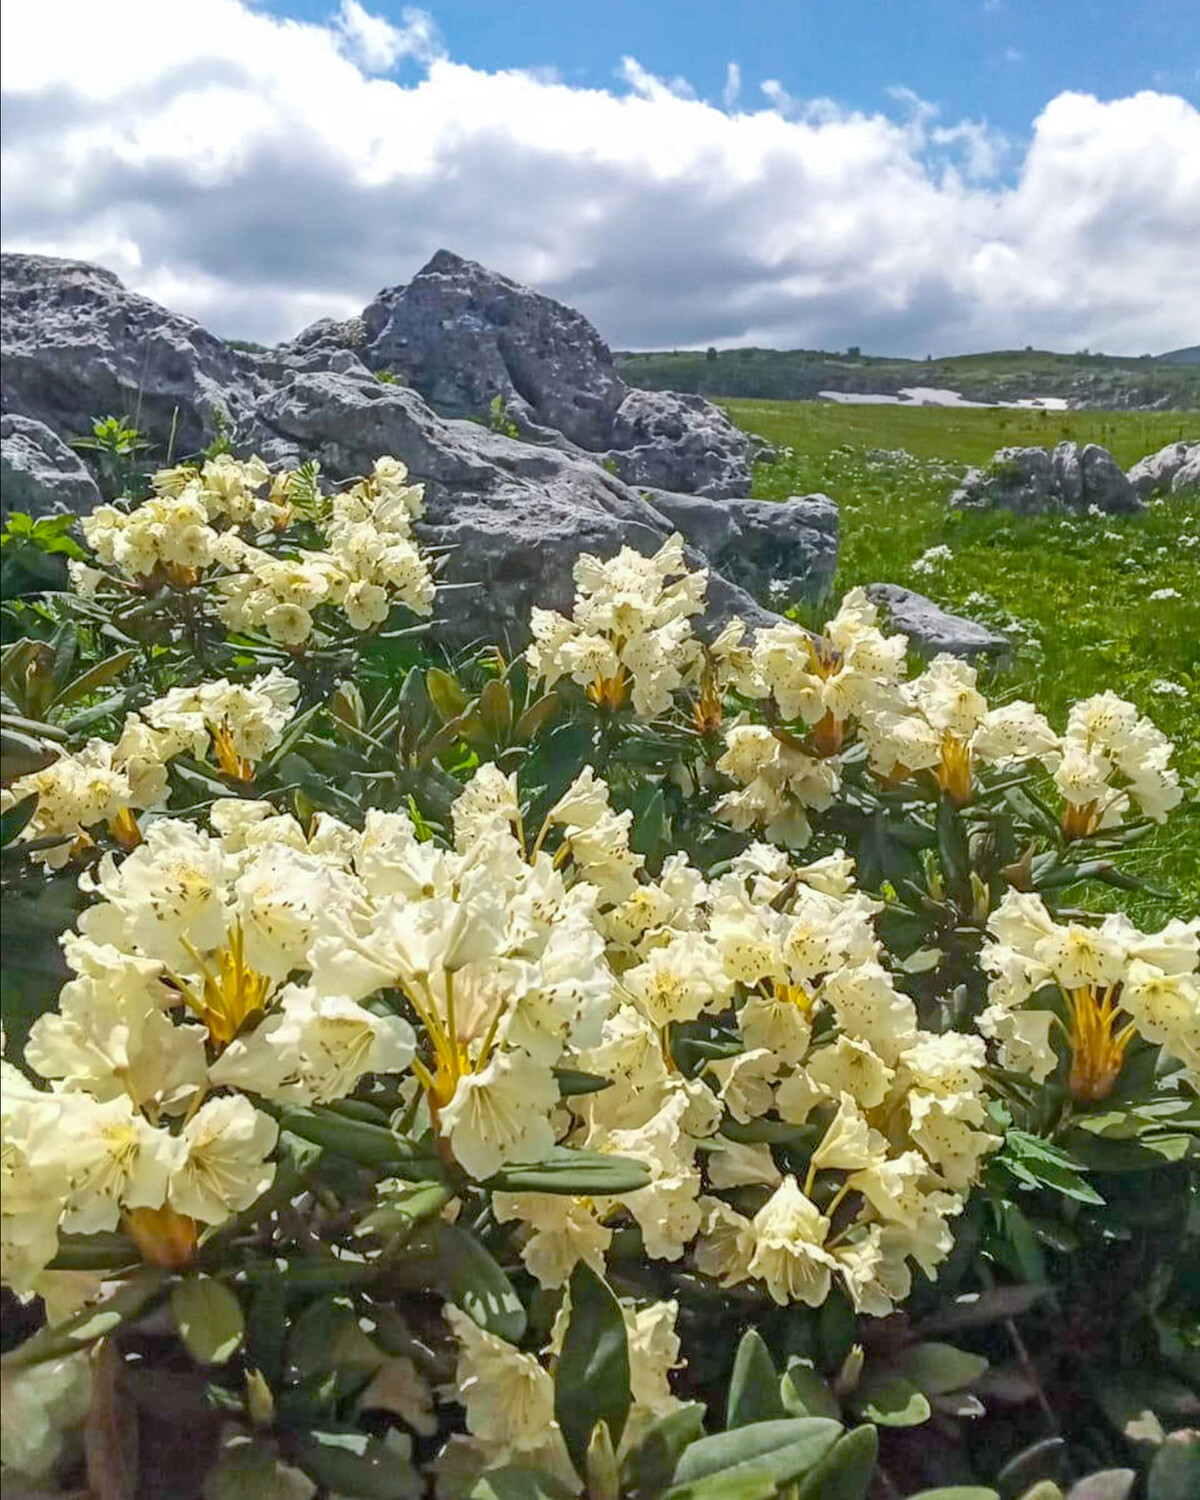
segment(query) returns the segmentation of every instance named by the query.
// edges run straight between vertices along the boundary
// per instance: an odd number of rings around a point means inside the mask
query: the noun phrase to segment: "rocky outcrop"
[[[1128,471],[1127,477],[1136,494],[1143,500],[1155,494],[1178,493],[1200,489],[1200,442],[1179,441],[1165,446],[1156,452],[1143,458]]]
[[[87,263],[37,255],[5,254],[0,260],[0,318],[3,334],[3,362],[0,389],[1,410],[41,421],[65,438],[90,433],[95,417],[125,415],[163,451],[171,444],[176,455],[196,450],[212,438],[219,422],[232,430],[247,417],[266,387],[252,360],[194,323],[125,288],[114,274]]]
[[[102,501],[100,490],[78,454],[69,447],[44,423],[16,414],[0,416],[0,511],[5,517],[11,512],[20,512],[36,517],[59,514],[86,514]]]
[[[650,489],[642,491],[648,503],[725,577],[757,597],[765,597],[773,609],[782,610],[794,604],[809,603],[825,594],[838,564],[839,518],[836,504],[825,495],[794,496],[781,503],[738,498],[718,504],[702,497]]]
[[[655,550],[675,528],[691,542],[693,564],[711,564],[709,627],[716,628],[735,612],[754,625],[770,618],[748,591],[770,593],[773,576],[746,563],[732,580],[718,561],[733,533],[720,525],[728,506],[698,497],[666,497],[684,503],[681,511],[667,514],[661,493],[643,497],[582,453],[533,446],[470,422],[438,417],[415,391],[381,383],[366,373],[299,372],[261,403],[248,443],[271,462],[295,463],[303,457],[318,457],[323,471],[336,479],[362,473],[379,453],[397,453],[426,487],[426,514],[416,529],[427,545],[447,551],[435,624],[439,638],[454,647],[492,638],[516,648],[525,644],[530,605],[569,610],[573,594],[572,567],[581,550],[608,556],[627,543],[642,551]],[[831,501],[816,496],[810,505],[825,527],[823,548],[797,540],[793,559],[798,571],[802,555],[812,560],[807,597],[817,596],[836,562],[836,511]],[[779,512],[780,535],[797,511],[747,500],[743,505]],[[805,585],[797,570],[788,589]],[[767,563],[770,549],[761,548],[761,561]]]
[[[837,564],[837,511],[830,499],[814,495],[776,505],[742,499],[748,441],[703,400],[632,392],[615,376],[606,346],[579,314],[442,252],[411,287],[383,294],[358,323],[324,320],[275,350],[234,349],[196,325],[125,289],[109,272],[80,263],[33,256],[3,257],[4,410],[22,505],[38,483],[38,507],[90,508],[100,497],[85,468],[63,441],[89,429],[96,415],[127,413],[151,441],[153,459],[194,454],[222,423],[238,451],[293,465],[315,457],[331,480],[362,474],[381,453],[397,454],[427,487],[424,541],[446,552],[436,628],[449,645],[490,638],[521,645],[531,604],[567,608],[572,598],[572,564],[581,550],[609,556],[625,543],[649,552],[677,528],[689,543],[693,565],[710,567],[710,626],[740,612],[752,624],[772,618],[762,606],[814,600],[825,590]],[[445,407],[475,411],[495,393],[504,396],[518,436],[432,411],[420,388]],[[402,363],[402,379],[380,380],[379,372]],[[419,351],[402,329],[421,331]],[[6,503],[10,442],[5,427]],[[677,494],[681,482],[703,493]]]
[[[720,499],[743,495],[749,487],[748,437],[733,426],[721,411],[701,397],[631,389],[617,411],[611,434],[612,449],[605,457],[616,473],[630,484],[685,491]]]
[[[611,351],[588,320],[577,311],[450,252],[440,249],[408,285],[383,290],[363,314],[369,365],[401,374],[442,416],[485,417],[498,396],[520,434],[538,442],[554,431],[585,450],[605,455],[610,468],[629,483],[700,493],[719,498],[746,494],[750,483],[749,440],[703,397],[631,390],[618,374]],[[305,331],[311,347],[331,337],[328,329]]]
[[[895,584],[875,583],[866,588],[869,599],[881,608],[890,626],[908,636],[911,648],[927,656],[946,653],[967,658],[982,657],[1002,657],[1011,651],[1011,643],[1008,638],[972,621],[945,611],[932,600],[916,592]]]
[[[1025,515],[1058,511],[1087,511],[1093,507],[1109,514],[1134,512],[1142,507],[1138,495],[1110,453],[1099,445],[1062,442],[1051,452],[1041,448],[1006,448],[997,451],[987,468],[970,470],[952,497],[951,504],[966,508],[1001,508]]]

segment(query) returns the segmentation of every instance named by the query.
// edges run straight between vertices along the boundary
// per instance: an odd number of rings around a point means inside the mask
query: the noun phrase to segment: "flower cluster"
[[[123,847],[134,847],[142,837],[134,812],[165,807],[169,793],[166,764],[184,751],[203,759],[210,751],[223,774],[243,782],[253,778],[255,766],[279,744],[282,732],[293,715],[299,684],[275,668],[243,685],[221,679],[192,688],[176,688],[127,717],[116,743],[94,738],[75,754],[62,753],[47,767],[18,779],[0,793],[0,807],[5,811],[32,795],[38,798],[33,814],[20,833],[23,842],[38,842],[37,858],[49,868],[60,869],[94,844],[94,831],[103,824]]]
[[[342,1097],[367,1070],[399,1070],[413,1058],[413,1034],[403,1019],[378,1016],[347,999],[319,997],[287,979],[300,969],[342,878],[340,829],[319,818],[311,838],[267,804],[231,800],[212,807],[216,836],[168,817],[151,823],[141,844],[119,863],[110,853],[84,883],[97,897],[62,944],[74,977],[62,988],[58,1009],[37,1019],[26,1042],[25,1063],[55,1087],[45,1092],[6,1066],[4,1097],[3,1279],[20,1292],[32,1291],[55,1250],[59,1230],[84,1234],[123,1226],[148,1261],[187,1264],[202,1225],[218,1225],[256,1199],[272,1182],[276,1124],[236,1088],[247,1075],[260,1096],[304,1101]],[[255,1026],[271,1033],[270,1066],[247,1067],[240,1035]]]
[[[674,693],[699,668],[703,652],[691,629],[690,617],[703,611],[708,573],[686,569],[682,538],[676,533],[650,558],[627,546],[606,562],[583,553],[574,566],[576,593],[572,617],[535,607],[530,622],[534,643],[527,654],[534,677],[551,686],[563,676],[575,681],[595,704],[615,709],[630,700],[637,715],[651,719],[669,707]]]
[[[1121,914],[1108,915],[1098,927],[1055,922],[1038,895],[1009,891],[988,922],[993,941],[983,948],[981,964],[990,975],[987,1007],[978,1018],[979,1031],[998,1042],[1001,1064],[1043,1082],[1059,1066],[1059,1052],[1052,1043],[1057,1033],[1065,1046],[1068,1090],[1079,1101],[1106,1099],[1117,1082],[1130,1043],[1137,1034],[1182,1062],[1192,1087],[1200,1087],[1200,920],[1173,920],[1158,933],[1142,934]]]
[[[83,532],[99,563],[144,590],[164,583],[190,590],[216,570],[221,617],[232,630],[263,629],[278,644],[296,648],[308,640],[314,628],[313,612],[323,605],[338,610],[353,630],[365,631],[384,622],[395,602],[424,617],[431,613],[435,587],[430,569],[412,537],[412,522],[423,510],[422,487],[408,483],[406,466],[390,456],[377,459],[370,475],[331,498],[323,523],[324,548],[285,547],[277,538],[292,523],[303,477],[296,471],[271,472],[258,456],[243,462],[223,454],[199,466],[183,465],[155,473],[150,498],[130,510],[104,504],[83,519]],[[93,594],[105,575],[89,565],[74,564],[73,577],[79,591]],[[258,541],[247,540],[242,531],[252,532]]]
[[[810,837],[809,812],[826,810],[841,787],[843,752],[855,738],[866,748],[869,770],[882,787],[920,786],[945,793],[958,808],[972,802],[987,771],[1041,763],[1065,801],[1061,824],[1068,839],[1082,837],[1123,821],[1132,806],[1160,822],[1181,799],[1178,776],[1170,764],[1172,744],[1130,704],[1108,693],[1075,705],[1061,737],[1032,703],[1020,700],[992,708],[979,690],[976,668],[952,655],[937,655],[917,677],[906,678],[906,637],[881,633],[876,608],[856,588],[818,637],[786,622],[758,632],[750,656],[750,668],[736,685],[743,696],[769,698],[768,724],[744,715],[725,729],[726,750],[716,766],[738,785],[718,803],[718,814],[738,830],[762,829],[773,842],[799,847]]]
[[[650,1185],[612,1199],[552,1200],[534,1194],[496,1194],[497,1216],[517,1220],[523,1258],[543,1285],[561,1285],[581,1258],[601,1268],[616,1224],[631,1216],[650,1258],[678,1260],[690,1252],[698,1269],[729,1284],[758,1281],[777,1302],[823,1303],[838,1275],[861,1310],[885,1311],[908,1293],[910,1258],[932,1275],[953,1241],[947,1221],[960,1211],[983,1158],[998,1142],[984,1127],[983,1039],[922,1032],[914,1008],[883,966],[871,918],[880,907],[854,888],[851,860],[837,855],[800,868],[767,844],[752,845],[720,879],[707,882],[679,854],[668,859],[657,882],[631,868],[602,784],[585,772],[551,815],[564,823],[565,848],[577,850],[581,833],[601,829],[627,876],[601,894],[599,920],[618,982],[615,1005],[598,1044],[579,1053],[579,1065],[610,1080],[603,1092],[565,1100],[566,1143],[642,1160],[651,1171]],[[594,859],[579,872],[590,880]]]
[[[291,647],[303,646],[313,631],[313,612],[324,605],[337,609],[353,629],[362,632],[385,622],[393,604],[399,602],[417,615],[428,616],[432,610],[435,587],[429,567],[412,538],[411,523],[423,510],[422,487],[408,484],[406,468],[393,458],[378,458],[370,476],[332,498],[323,551],[301,550],[295,556],[279,557],[230,534],[222,541],[221,560],[232,572],[221,580],[223,621],[233,630],[264,629],[274,642]]]

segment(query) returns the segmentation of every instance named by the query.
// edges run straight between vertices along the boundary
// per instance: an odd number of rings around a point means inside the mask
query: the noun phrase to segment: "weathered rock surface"
[[[1106,513],[1129,513],[1142,508],[1138,495],[1110,453],[1099,445],[1062,442],[1051,452],[1041,448],[1005,448],[997,451],[989,467],[969,470],[950,502],[964,508],[1003,508],[1025,515],[1064,510],[1085,511],[1093,506]]]
[[[102,502],[100,490],[80,457],[44,423],[16,414],[0,416],[0,512],[6,516],[12,511],[22,512],[35,517],[59,514],[85,514]]]
[[[521,435],[539,442],[538,429],[551,429],[585,450],[605,454],[616,473],[630,483],[728,497],[749,490],[749,439],[702,397],[630,390],[617,372],[610,349],[581,313],[448,251],[440,250],[408,285],[383,290],[362,315],[368,341],[366,359],[372,368],[398,371],[442,416],[486,416],[495,397],[502,398]],[[312,348],[329,342],[329,329],[302,334]]]
[[[43,421],[63,437],[89,433],[96,416],[125,415],[164,450],[174,433],[175,454],[198,450],[213,436],[218,420],[235,429],[267,387],[250,359],[196,324],[125,288],[111,272],[87,263],[37,255],[5,254],[0,259],[0,314],[4,344],[0,399],[3,411]]]
[[[1168,445],[1138,461],[1127,473],[1128,480],[1139,497],[1144,500],[1152,495],[1171,492],[1181,493],[1191,489],[1200,489],[1200,442],[1179,441]]]
[[[771,618],[747,591],[770,592],[772,574],[745,560],[732,580],[713,551],[725,558],[734,533],[724,524],[729,505],[697,497],[668,496],[684,505],[667,515],[659,491],[645,499],[582,453],[533,446],[470,422],[438,417],[414,390],[380,383],[368,374],[297,373],[260,404],[256,423],[247,435],[251,445],[271,462],[296,462],[304,455],[319,458],[324,472],[338,479],[363,472],[379,453],[396,453],[426,486],[426,515],[416,528],[426,544],[449,550],[442,579],[457,587],[439,592],[438,637],[455,645],[492,637],[517,647],[525,643],[530,605],[569,610],[573,595],[572,567],[580,550],[608,556],[627,543],[644,552],[656,549],[676,527],[693,546],[693,564],[711,563],[709,625],[715,628],[736,612],[754,626]],[[802,558],[811,558],[806,597],[818,595],[836,562],[836,507],[822,496],[794,503],[812,523],[807,534],[791,507],[748,501],[741,505],[779,513],[779,532],[794,526],[792,591],[803,591]],[[773,550],[764,544],[759,555],[765,566]]]
[[[764,595],[772,607],[779,610],[818,598],[827,590],[837,566],[840,521],[836,504],[826,495],[793,496],[781,503],[740,498],[717,504],[707,498],[648,488],[642,493],[657,512],[728,579],[756,596]]]
[[[866,592],[871,601],[881,607],[892,628],[907,635],[911,647],[925,655],[946,653],[967,658],[982,656],[1001,657],[1012,649],[1008,638],[972,621],[945,611],[932,600],[916,592],[895,584],[877,583],[868,586]]]
[[[195,453],[223,421],[238,452],[260,451],[270,462],[296,464],[314,456],[333,480],[362,474],[381,453],[397,454],[428,487],[423,539],[447,552],[438,623],[442,638],[453,643],[490,638],[521,644],[531,603],[569,608],[574,559],[583,550],[609,556],[625,543],[652,551],[677,527],[689,542],[693,564],[710,566],[711,626],[738,612],[752,625],[771,618],[758,599],[781,605],[820,596],[837,566],[837,511],[827,497],[810,496],[775,505],[735,497],[748,489],[747,440],[704,400],[629,391],[614,373],[608,349],[579,314],[442,252],[411,287],[382,294],[359,322],[322,320],[274,351],[236,350],[193,323],[122,287],[109,272],[82,263],[21,255],[3,257],[4,411],[13,436],[12,468],[23,506],[36,478],[47,505],[89,509],[100,497],[79,458],[61,441],[88,430],[96,415],[127,413],[151,440],[155,458]],[[435,413],[415,386],[422,384],[436,402],[474,411],[505,392],[520,438]],[[380,381],[377,370],[398,363],[411,385]],[[611,472],[624,454],[636,486]],[[700,496],[673,493],[681,481],[706,492]],[[406,329],[420,331],[421,344],[404,343]]]
[[[616,413],[610,440],[613,447],[606,457],[618,475],[628,483],[684,491],[722,499],[745,494],[750,482],[747,437],[717,408],[700,396],[631,389]]]
[[[626,391],[607,346],[583,314],[446,250],[439,250],[408,285],[386,289],[363,311],[370,365],[399,371],[440,414],[458,417],[485,414],[495,395],[515,406],[523,406],[534,423],[559,431],[583,448],[603,449]]]

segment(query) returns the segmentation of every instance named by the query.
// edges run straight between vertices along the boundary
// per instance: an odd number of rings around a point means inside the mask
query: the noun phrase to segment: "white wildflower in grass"
[[[910,570],[913,574],[922,575],[931,575],[939,572],[943,565],[953,557],[953,550],[947,544],[939,544],[930,547],[910,565]]]
[[[1189,691],[1186,686],[1173,680],[1164,678],[1156,678],[1149,685],[1149,691],[1158,696],[1188,698]]]
[[[1153,603],[1170,601],[1183,598],[1178,590],[1171,587],[1163,587],[1153,591],[1147,596],[1147,602]]]

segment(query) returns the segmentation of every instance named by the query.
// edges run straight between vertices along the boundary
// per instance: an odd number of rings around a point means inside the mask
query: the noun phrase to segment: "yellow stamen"
[[[1130,1022],[1119,1028],[1116,1024],[1121,1012],[1115,997],[1115,986],[1110,986],[1099,994],[1094,986],[1085,986],[1067,992],[1071,1023],[1069,1034],[1072,1052],[1072,1063],[1067,1086],[1073,1098],[1082,1101],[1095,1102],[1108,1098],[1121,1071],[1128,1046],[1136,1029]]]
[[[212,744],[218,766],[228,777],[244,782],[252,781],[254,774],[252,761],[238,755],[234,748],[231,732],[223,725],[212,732]]]
[[[176,981],[186,1004],[203,1019],[213,1043],[222,1049],[230,1043],[255,1014],[263,1011],[271,983],[270,979],[247,967],[244,957],[244,936],[238,924],[231,932],[228,945],[215,954],[215,970],[185,938],[183,944],[200,968],[203,976],[202,994],[198,997],[187,984]]]
[[[939,785],[956,807],[961,807],[970,801],[973,789],[970,751],[969,744],[947,730],[943,736],[941,762],[934,772]]]
[[[142,837],[135,817],[131,809],[127,807],[122,809],[115,817],[109,820],[109,829],[115,839],[127,850],[132,850],[142,842]]]

